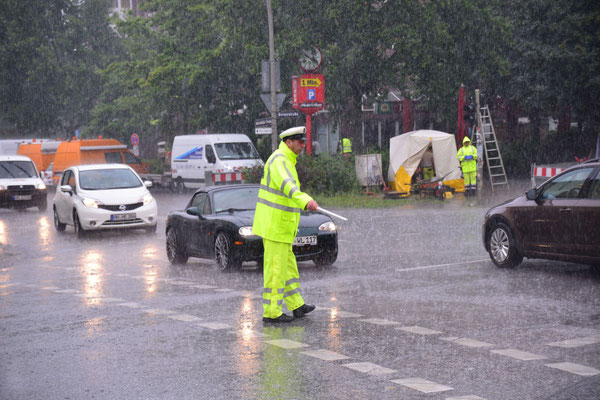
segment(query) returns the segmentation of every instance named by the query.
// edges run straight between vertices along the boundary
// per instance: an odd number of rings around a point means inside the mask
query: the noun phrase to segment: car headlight
[[[82,197],[82,203],[86,206],[94,208],[98,208],[98,206],[102,204],[102,203],[94,199]]]
[[[46,189],[46,185],[44,183],[40,183],[37,185],[37,189],[41,190],[45,190]]]
[[[244,237],[253,235],[252,230],[252,226],[244,226],[239,229],[239,234]]]
[[[336,224],[330,221],[324,223],[319,226],[319,231],[333,232],[336,231]]]
[[[151,203],[153,199],[153,196],[149,193],[145,194],[140,200],[142,203],[143,201],[143,205],[146,205]]]

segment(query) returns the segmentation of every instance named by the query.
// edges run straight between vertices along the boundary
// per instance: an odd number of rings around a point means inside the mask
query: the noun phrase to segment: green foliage
[[[125,141],[135,131],[146,144],[159,136],[169,143],[173,136],[208,128],[209,132],[242,132],[255,139],[252,123],[266,111],[260,99],[261,61],[269,58],[266,8],[263,0],[146,0],[140,4],[151,17],[112,20],[116,30],[108,23],[109,0],[66,0],[44,1],[0,0],[0,56],[0,134],[68,136],[79,127],[89,137],[99,134]],[[276,58],[280,63],[282,93],[290,94],[291,76],[301,74],[297,61],[299,50],[315,44],[323,51],[324,61],[320,71],[326,78],[326,104],[334,120],[348,121],[356,151],[360,149],[361,99],[366,96],[369,102],[385,96],[389,88],[398,88],[418,102],[418,109],[432,113],[433,128],[449,132],[455,131],[457,94],[461,82],[470,94],[479,87],[486,103],[498,97],[521,106],[532,121],[569,107],[582,125],[597,131],[600,126],[600,1],[536,0],[373,1],[335,0],[325,2],[297,1],[273,1]],[[257,144],[264,158],[270,153],[269,148],[261,142]],[[533,151],[538,145],[533,137]]]
[[[332,195],[338,193],[346,193],[360,190],[356,177],[353,160],[348,157],[323,155],[318,157],[308,157],[304,156],[298,157],[296,167],[300,181],[302,185],[302,190],[308,193]]]
[[[75,129],[84,127],[89,121],[89,112],[96,102],[104,84],[98,71],[123,54],[118,38],[108,23],[108,10],[110,2],[103,0],[89,0],[77,2],[67,0],[41,1],[0,0],[0,37],[0,110],[7,132],[0,132],[5,135],[56,137],[70,137]]]
[[[326,195],[330,196],[340,193],[355,193],[361,190],[357,181],[353,161],[351,158],[344,158],[340,156],[333,156],[323,155],[318,157],[312,157],[302,156],[298,157],[296,167],[301,185],[301,189],[312,196],[317,195]],[[246,183],[259,183],[263,176],[264,171],[264,167],[243,168]]]
[[[264,173],[264,167],[262,166],[257,166],[259,165],[248,168],[242,168],[241,172],[244,173],[246,183],[260,183]]]

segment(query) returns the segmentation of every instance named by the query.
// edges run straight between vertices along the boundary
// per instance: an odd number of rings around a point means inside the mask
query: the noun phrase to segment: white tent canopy
[[[461,178],[460,166],[456,156],[457,148],[454,135],[434,130],[417,130],[400,135],[390,139],[390,164],[388,172],[388,180],[394,184],[396,190],[400,192],[410,192],[411,179],[418,167],[422,157],[430,143],[431,144],[435,166],[435,178],[443,178],[443,184],[454,187],[459,191],[465,186]]]

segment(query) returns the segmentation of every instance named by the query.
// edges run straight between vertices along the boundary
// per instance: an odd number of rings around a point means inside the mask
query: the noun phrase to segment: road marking
[[[478,396],[472,395],[468,395],[466,396],[451,397],[444,399],[447,400],[487,400],[484,398],[482,398]]]
[[[489,261],[489,257],[485,259],[477,260],[460,262],[454,263],[443,264],[424,266],[402,269],[396,269],[396,272],[401,272],[417,270],[428,269],[445,267],[469,264],[478,263],[486,261]]]
[[[491,350],[492,353],[494,353],[510,357],[524,361],[543,359],[548,358],[544,356],[526,352],[515,349],[503,349],[501,350]]]
[[[144,306],[140,304],[135,302],[126,302],[124,303],[119,303],[116,305],[123,306],[130,308],[141,308]]]
[[[221,289],[216,289],[213,291],[217,292],[221,292],[223,293],[228,292],[232,292],[235,290],[228,288],[219,288]]]
[[[147,310],[143,310],[143,312],[153,315],[166,315],[175,313],[174,311],[163,309],[145,309]]]
[[[232,326],[224,323],[214,322],[206,322],[204,323],[200,323],[196,325],[213,330],[233,329],[232,328]]]
[[[60,289],[58,290],[54,290],[55,293],[66,294],[73,294],[78,293],[80,292],[74,289]]]
[[[294,349],[298,348],[309,347],[309,346],[300,342],[290,340],[286,339],[278,339],[274,340],[269,340],[264,342],[278,347],[280,347],[286,349]]]
[[[105,297],[100,297],[99,300],[105,303],[114,303],[125,302],[125,300],[121,298]]]
[[[545,364],[546,366],[575,374],[582,376],[594,376],[600,374],[599,370],[589,367],[568,362],[563,362],[561,363]]]
[[[193,322],[200,321],[203,319],[202,318],[187,314],[179,314],[175,315],[169,315],[168,318],[169,318],[185,322]]]
[[[589,336],[581,338],[571,339],[557,342],[549,343],[546,345],[567,348],[573,348],[593,344],[600,342],[600,335],[592,335],[594,336]]]
[[[397,372],[396,370],[390,369],[368,362],[361,362],[357,363],[344,364],[343,366],[353,370],[371,375],[383,375]]]
[[[448,386],[442,385],[425,379],[417,378],[406,378],[404,379],[397,379],[390,381],[410,388],[419,391],[423,393],[433,393],[445,391],[453,390],[453,388]]]
[[[193,285],[189,287],[191,287],[201,289],[214,289],[218,287],[214,286],[199,284],[201,285]]]
[[[363,315],[350,312],[346,311],[337,311],[335,314],[336,317],[341,318],[345,318],[362,317]]]
[[[401,324],[399,322],[376,318],[372,318],[368,319],[363,319],[359,321],[371,323],[376,325],[387,326],[393,325],[397,325]]]
[[[259,331],[248,329],[242,329],[242,330],[231,332],[232,333],[244,339],[259,338],[270,338],[270,335],[264,333]]]
[[[52,286],[48,286],[46,287],[42,287],[42,290],[58,290],[62,288]]]
[[[193,283],[191,282],[176,280],[174,280],[169,282],[169,283],[175,285],[193,285]]]
[[[301,353],[306,355],[320,359],[326,361],[331,361],[349,359],[350,357],[328,350],[324,349],[320,349],[316,350],[310,350],[302,352]]]
[[[461,345],[463,346],[476,348],[489,347],[494,346],[493,344],[473,339],[465,338],[447,337],[445,338],[440,338],[440,339]]]
[[[401,327],[398,327],[394,329],[399,330],[405,331],[411,333],[423,335],[429,335],[442,334],[443,332],[417,326],[405,326]]]

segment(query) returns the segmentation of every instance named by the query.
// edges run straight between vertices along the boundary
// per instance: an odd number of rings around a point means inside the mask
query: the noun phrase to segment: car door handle
[[[559,212],[563,214],[567,214],[571,213],[572,209],[570,208],[563,208],[559,209]]]

